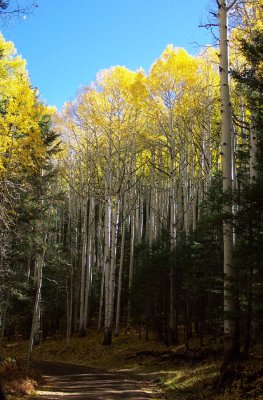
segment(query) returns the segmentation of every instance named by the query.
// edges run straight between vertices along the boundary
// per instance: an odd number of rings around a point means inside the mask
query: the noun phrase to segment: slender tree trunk
[[[105,205],[105,233],[104,256],[104,284],[105,290],[104,299],[105,309],[104,336],[103,345],[110,345],[111,343],[112,335],[110,323],[110,310],[109,306],[110,302],[110,277],[111,255],[110,247],[111,245],[111,225],[112,203],[111,196],[107,194]]]
[[[255,321],[253,318],[253,313],[255,305],[254,302],[254,295],[256,283],[255,278],[257,272],[254,264],[253,255],[250,259],[250,263],[247,274],[247,314],[246,319],[244,344],[243,355],[246,358],[251,344],[251,334],[252,328],[256,326]],[[250,164],[249,162],[250,170],[250,181],[251,185],[255,184],[257,180],[258,176],[257,165],[257,133],[254,127],[255,121],[254,111],[252,110],[251,114],[250,135]],[[256,233],[251,221],[250,226],[250,245],[251,253],[254,254],[253,248],[254,246],[253,238],[255,237]]]
[[[257,167],[257,157],[256,159],[257,153],[257,134],[256,130],[254,126],[255,125],[255,121],[254,112],[252,111],[251,119],[250,132],[250,181],[251,183],[255,183],[257,179],[258,174]]]
[[[103,310],[104,297],[104,293],[105,275],[104,269],[103,267],[101,274],[101,279],[100,296],[99,306],[98,321],[98,325],[97,329],[99,332],[102,328]]]
[[[130,250],[129,271],[128,296],[128,300],[127,321],[127,329],[130,329],[131,325],[131,294],[132,286],[134,271],[134,252],[135,232],[135,220],[134,211],[132,211],[130,220],[131,220],[130,224],[131,231]]]
[[[232,150],[233,135],[232,114],[230,97],[229,82],[228,40],[228,26],[227,15],[228,9],[225,0],[218,0],[219,10],[218,18],[219,22],[220,48],[220,88],[221,104],[222,126],[222,161],[223,183],[223,191],[229,198],[225,200],[224,205],[223,237],[224,245],[224,338],[224,363],[225,365],[239,357],[239,341],[237,335],[238,331],[237,326],[237,298],[236,294],[237,286],[233,255],[234,251],[233,246],[233,223],[232,219],[233,215],[231,198],[232,194],[233,170],[233,148]]]
[[[102,205],[99,206],[98,219],[98,223],[96,228],[97,236],[97,257],[96,262],[98,271],[99,271],[101,276],[100,291],[99,305],[98,316],[98,322],[97,329],[99,332],[102,328],[103,314],[104,292],[104,282],[105,276],[104,272],[103,251],[103,244],[104,238],[103,231],[104,233],[103,226],[103,209]]]
[[[42,287],[43,277],[43,266],[45,254],[46,248],[45,250],[47,239],[47,233],[45,233],[45,237],[43,241],[42,253],[38,255],[36,259],[35,274],[37,286],[36,289],[36,294],[34,307],[33,314],[31,331],[27,358],[28,366],[31,362],[32,358],[32,354],[34,342],[39,343],[40,339],[41,311],[40,307]]]
[[[4,337],[5,331],[6,320],[9,306],[10,300],[10,287],[8,286],[6,299],[3,312],[1,314],[1,333],[0,344],[1,344]]]
[[[84,337],[85,333],[84,320],[85,300],[86,280],[87,258],[87,225],[88,203],[87,199],[84,199],[82,208],[83,212],[82,229],[82,244],[81,265],[81,269],[80,292],[80,298],[79,321],[79,335]]]
[[[95,206],[95,202],[93,197],[90,197],[89,206],[88,230],[87,253],[87,258],[86,263],[87,261],[86,276],[85,294],[84,309],[84,315],[83,319],[84,329],[85,331],[87,327],[88,317],[88,311],[90,292],[92,277],[94,258],[94,252],[95,242],[94,238]]]
[[[177,221],[176,198],[176,184],[175,163],[176,159],[175,148],[175,141],[173,127],[173,119],[172,110],[170,110],[169,126],[170,138],[170,186],[169,190],[170,224],[169,230],[170,232],[170,251],[171,255],[170,260],[170,313],[169,326],[171,341],[171,343],[176,344],[178,340],[177,329],[176,297],[176,275],[175,254],[177,234]]]
[[[114,312],[115,287],[116,273],[116,262],[117,244],[119,221],[120,203],[119,194],[116,195],[115,205],[112,213],[111,242],[111,256],[110,271],[109,294],[109,326],[112,331]]]
[[[115,335],[117,336],[119,335],[120,327],[120,319],[121,301],[122,281],[123,277],[124,257],[125,246],[126,230],[126,224],[124,220],[123,221],[122,228],[121,246],[120,261],[119,271],[118,280],[117,305],[116,303],[116,320]],[[126,193],[124,194],[123,207],[123,219],[125,215],[126,211]]]
[[[66,285],[67,305],[67,329],[66,333],[67,343],[69,343],[69,340],[72,334],[72,326],[73,306],[73,269],[71,264],[71,267],[69,279],[67,277],[66,281]],[[68,283],[69,280],[69,284]]]

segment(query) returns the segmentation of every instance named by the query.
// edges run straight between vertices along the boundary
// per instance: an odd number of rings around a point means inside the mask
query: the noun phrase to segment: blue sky
[[[19,54],[27,61],[27,65],[33,86],[38,87],[42,96],[48,104],[57,106],[59,110],[65,101],[72,100],[81,86],[88,84],[96,78],[96,74],[101,70],[116,65],[124,65],[132,70],[141,67],[148,71],[151,65],[169,43],[177,47],[184,47],[192,54],[196,54],[200,48],[197,44],[205,45],[211,42],[212,38],[205,29],[198,28],[201,18],[206,19],[213,0],[72,0],[37,0],[39,6],[28,18],[14,21],[2,27],[2,32],[6,40],[13,41]]]

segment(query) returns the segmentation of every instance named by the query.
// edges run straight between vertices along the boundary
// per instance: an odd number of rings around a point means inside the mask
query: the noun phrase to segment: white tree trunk
[[[32,358],[32,354],[34,342],[40,343],[41,338],[41,334],[40,330],[41,326],[41,309],[40,307],[42,287],[43,277],[43,266],[46,248],[47,238],[47,232],[45,234],[42,246],[42,252],[36,256],[35,269],[36,293],[35,302],[34,306],[31,330],[27,358],[28,366],[31,362]]]
[[[231,201],[233,177],[233,151],[232,147],[233,139],[232,113],[229,86],[229,72],[228,49],[228,26],[227,15],[228,9],[225,0],[218,0],[219,10],[218,18],[219,24],[220,46],[220,87],[222,126],[222,162],[223,184],[223,192],[229,196],[229,200],[225,200],[224,207],[223,236],[224,246],[224,340],[224,356],[226,364],[236,358],[238,350],[236,318],[237,309],[236,286],[237,285],[233,259],[233,240],[232,201]]]
[[[117,245],[118,229],[119,219],[120,205],[119,194],[117,194],[116,197],[114,208],[112,212],[111,243],[111,256],[110,271],[109,294],[109,326],[111,331],[112,331],[114,312],[115,285],[116,271],[116,259]]]
[[[111,196],[107,194],[105,204],[105,228],[104,251],[104,285],[105,289],[104,298],[105,309],[104,330],[104,344],[107,345],[111,344],[111,340],[110,309],[110,277],[111,255],[111,225],[112,203]]]
[[[89,206],[88,230],[87,256],[86,280],[85,291],[84,310],[84,314],[83,318],[84,320],[83,324],[84,326],[84,330],[86,330],[88,317],[88,310],[90,291],[92,277],[94,258],[94,249],[95,245],[94,234],[94,230],[95,206],[95,202],[93,197],[90,197]]]
[[[87,257],[87,218],[88,212],[87,208],[88,204],[87,203],[87,199],[83,199],[82,210],[82,243],[81,266],[81,270],[80,293],[80,298],[79,321],[79,333],[81,337],[85,334],[84,319],[85,300],[86,280]]]
[[[120,327],[120,322],[121,304],[121,300],[122,280],[123,276],[124,258],[125,245],[126,231],[125,214],[126,216],[126,193],[124,193],[123,208],[122,206],[123,211],[122,215],[123,219],[121,237],[121,243],[120,262],[118,278],[118,289],[117,294],[116,315],[116,320],[115,335],[117,336],[119,335]]]
[[[132,210],[130,220],[131,237],[130,244],[130,250],[129,271],[129,275],[128,292],[128,300],[127,321],[127,329],[130,329],[131,323],[131,292],[133,279],[134,271],[134,254],[135,234],[135,221],[134,210]]]

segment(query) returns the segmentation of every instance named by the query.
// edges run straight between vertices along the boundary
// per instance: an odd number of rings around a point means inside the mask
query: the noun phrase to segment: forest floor
[[[42,372],[44,380],[44,384],[40,385],[34,397],[35,400],[67,399],[82,400],[90,399],[99,400],[113,400],[117,399],[128,400],[134,399],[139,400],[153,399],[157,400],[162,398],[160,390],[157,390],[156,386],[143,379],[138,375],[125,373],[115,372],[102,369],[97,369],[81,365],[76,365],[68,363],[63,363],[44,361],[38,361],[33,366]]]
[[[245,399],[258,400],[263,400],[263,360],[262,347],[258,347],[250,359],[233,366],[224,385],[219,390],[215,390],[215,383],[218,379],[221,362],[222,344],[216,342],[207,336],[205,346],[200,347],[198,340],[192,340],[188,351],[184,346],[167,347],[157,342],[154,337],[147,342],[134,331],[113,338],[112,346],[102,346],[102,335],[89,330],[84,338],[74,337],[68,342],[62,337],[46,339],[40,346],[35,346],[33,355],[34,363],[34,368],[29,371],[25,370],[25,362],[16,363],[11,360],[25,360],[28,342],[20,340],[5,343],[2,350],[2,356],[9,361],[10,367],[4,375],[10,400],[31,399],[37,400],[70,399],[78,400],[93,399],[103,399],[107,400],[124,399],[138,400],[142,399],[197,400],[241,400]]]

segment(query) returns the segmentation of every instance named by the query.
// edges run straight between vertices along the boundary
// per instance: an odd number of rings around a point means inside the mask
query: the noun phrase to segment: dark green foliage
[[[262,303],[263,299],[263,265],[262,261],[263,253],[263,140],[263,74],[262,66],[263,58],[263,31],[254,31],[249,40],[241,39],[240,46],[243,54],[248,62],[243,70],[239,71],[232,71],[232,75],[237,82],[239,90],[246,96],[249,108],[252,114],[252,127],[257,139],[257,169],[258,174],[257,179],[251,183],[248,176],[240,174],[238,178],[238,189],[234,194],[234,199],[237,206],[234,221],[237,238],[236,243],[236,263],[239,268],[240,300],[240,313],[241,331],[244,341],[244,354],[246,355],[251,344],[258,337],[263,325],[262,315],[263,311]]]
[[[262,99],[263,89],[263,73],[261,64],[263,59],[263,46],[262,39],[263,35],[261,31],[254,31],[249,41],[244,39],[240,40],[240,44],[241,50],[244,55],[249,63],[250,67],[246,66],[244,70],[240,71],[231,71],[234,78],[236,80],[243,86],[243,90],[246,91],[248,97],[256,101]],[[262,102],[261,104],[261,111],[262,109]]]
[[[253,129],[256,129],[258,140],[258,167],[259,173],[262,173],[263,159],[263,71],[262,67],[263,57],[263,31],[254,31],[249,41],[244,39],[240,41],[241,50],[248,62],[249,67],[246,66],[242,71],[232,71],[232,76],[238,83],[240,92],[245,93],[250,110],[253,111]]]
[[[190,249],[193,261],[192,274],[193,290],[193,316],[197,330],[201,340],[204,333],[211,333],[215,336],[221,332],[223,321],[223,270],[222,266],[223,252],[223,234],[222,230],[223,218],[223,205],[222,178],[221,173],[213,177],[206,199],[201,206],[201,216],[196,230],[192,235],[190,239]]]
[[[184,328],[182,337],[182,330],[180,337],[188,347],[188,341],[193,335],[192,329],[194,324],[196,333],[203,343],[203,335],[208,332],[216,338],[222,332],[223,318],[223,271],[222,267],[223,249],[223,236],[222,232],[223,216],[223,209],[222,177],[220,173],[214,177],[206,199],[201,206],[201,215],[197,230],[187,238],[184,232],[179,233],[175,250],[171,251],[169,235],[165,230],[151,248],[145,242],[136,248],[136,269],[132,292],[133,318],[134,322],[138,323],[142,322],[157,333],[159,339],[169,345],[172,339],[169,335],[170,301],[170,267],[174,270],[177,323]]]
[[[7,9],[9,5],[9,1],[5,0],[0,0],[0,13],[1,15],[1,10],[5,10]]]
[[[131,295],[132,299],[132,316],[134,323],[138,324],[143,323],[147,329],[153,329],[161,340],[168,344],[168,317],[169,273],[170,257],[169,244],[169,240],[167,232],[163,231],[161,235],[151,248],[145,242],[136,247],[135,260],[136,268]]]
[[[13,327],[19,332],[28,337],[31,324],[32,313],[35,297],[35,286],[34,271],[36,258],[43,252],[43,236],[45,231],[49,229],[47,257],[44,261],[44,268],[48,265],[52,267],[56,264],[60,271],[57,275],[61,276],[61,271],[66,263],[65,259],[66,255],[62,257],[60,249],[62,245],[56,246],[56,241],[51,239],[56,235],[55,219],[52,208],[61,201],[61,195],[54,185],[56,178],[56,170],[50,157],[59,150],[57,136],[50,128],[51,124],[50,116],[44,116],[39,124],[46,149],[41,165],[33,171],[20,170],[19,174],[13,173],[8,178],[8,194],[13,198],[10,214],[10,225],[7,230],[2,230],[2,239],[6,249],[1,248],[1,261],[3,270],[1,286],[2,291],[1,295],[2,305],[7,304],[6,333]],[[50,291],[49,299],[54,299],[54,294]],[[50,277],[55,276],[55,269],[50,273]],[[57,298],[65,302],[62,296],[58,294]]]
[[[60,150],[60,142],[58,139],[58,134],[51,129],[51,119],[50,115],[44,115],[39,123],[39,125],[41,129],[42,138],[46,147],[47,151],[46,153],[47,157],[47,161],[48,160],[50,156],[55,154],[59,152]]]
[[[250,325],[254,321],[256,325],[262,325],[263,305],[262,307],[263,295],[263,205],[263,187],[262,182],[258,182],[243,189],[241,198],[239,195],[239,206],[235,220],[235,227],[238,239],[236,245],[236,262],[239,267],[240,283],[240,315],[242,331],[245,337],[248,333],[248,322]],[[255,336],[257,332],[250,332]]]

